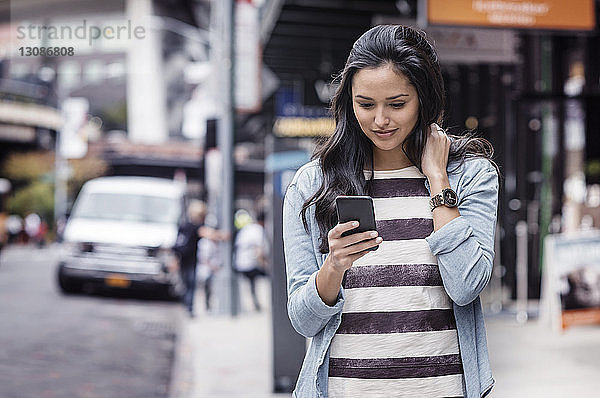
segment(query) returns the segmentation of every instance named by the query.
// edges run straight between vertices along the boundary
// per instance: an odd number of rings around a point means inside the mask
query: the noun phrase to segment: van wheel
[[[75,281],[71,278],[65,275],[63,265],[60,264],[57,277],[59,286],[61,290],[64,294],[72,294],[80,292],[82,287],[80,283]]]

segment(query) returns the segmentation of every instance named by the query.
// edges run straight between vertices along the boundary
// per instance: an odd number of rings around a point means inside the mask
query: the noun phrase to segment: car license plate
[[[105,284],[110,287],[125,288],[126,288],[130,287],[131,283],[131,281],[127,278],[121,275],[110,275],[105,278]]]

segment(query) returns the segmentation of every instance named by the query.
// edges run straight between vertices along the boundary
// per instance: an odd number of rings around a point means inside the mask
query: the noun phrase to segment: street
[[[183,321],[183,314],[180,303],[101,294],[62,295],[57,287],[55,273],[58,251],[55,246],[38,249],[31,246],[13,246],[2,251],[0,262],[0,347],[0,394],[3,398],[40,397],[128,397],[166,397],[168,393],[176,339]]]
[[[235,318],[205,313],[200,307],[198,316],[193,321],[187,321],[181,305],[172,302],[94,294],[63,296],[55,284],[56,248],[37,249],[32,247],[14,246],[2,252],[0,267],[0,346],[0,398],[57,397],[80,398],[227,397],[239,396],[258,397],[290,396],[271,392],[272,356],[269,306],[258,314],[249,309]],[[595,326],[574,327],[559,335],[533,319],[522,325],[508,312],[489,316],[486,321],[491,364],[496,384],[490,397],[595,397],[600,386],[597,375],[600,370],[599,328]],[[259,291],[264,302],[268,304],[269,284],[262,280]],[[175,362],[176,340],[179,359]]]

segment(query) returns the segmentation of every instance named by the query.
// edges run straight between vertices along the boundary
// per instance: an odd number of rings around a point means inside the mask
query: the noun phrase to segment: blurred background
[[[0,395],[4,397],[249,397],[290,396],[307,342],[293,331],[287,317],[281,218],[283,194],[296,169],[309,160],[318,140],[334,130],[327,106],[335,88],[331,79],[341,71],[353,42],[367,29],[382,22],[421,26],[437,46],[447,89],[445,124],[453,134],[473,130],[493,143],[501,177],[494,272],[482,299],[487,320],[491,362],[497,383],[491,397],[594,397],[600,387],[600,144],[600,34],[597,24],[600,1],[594,0],[142,0],[0,0],[0,317]],[[219,240],[197,267],[195,310],[189,318],[179,302],[183,283],[172,251],[189,204],[202,199],[207,210],[203,223],[224,233],[227,239]],[[260,274],[255,281],[235,264],[244,226],[262,227]]]

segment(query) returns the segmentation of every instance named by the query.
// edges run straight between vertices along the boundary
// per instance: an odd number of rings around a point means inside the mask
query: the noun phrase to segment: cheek
[[[418,105],[414,107],[413,112],[413,119],[415,122],[416,123],[419,118],[420,114],[420,108]]]
[[[416,124],[419,118],[418,107],[407,112],[402,115],[403,123],[407,125],[412,130]]]
[[[408,124],[410,124],[411,128],[411,130],[415,126],[418,119],[418,113],[413,113],[415,114],[411,114],[407,119]]]
[[[353,106],[353,113],[356,119],[360,122],[360,109],[355,106]]]
[[[364,124],[365,120],[365,116],[363,112],[361,112],[361,109],[354,107],[353,108],[354,115],[360,127],[362,128]]]

